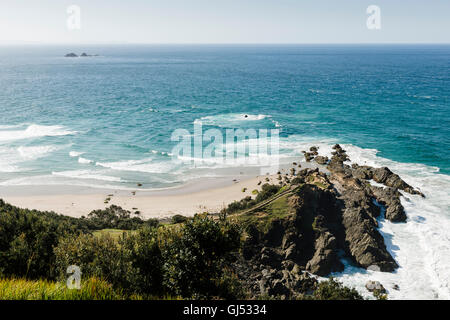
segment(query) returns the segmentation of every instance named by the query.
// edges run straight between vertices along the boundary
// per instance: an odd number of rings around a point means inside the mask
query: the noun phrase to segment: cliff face
[[[340,146],[336,144],[332,159],[321,157],[318,162],[327,165],[328,175],[316,169],[302,169],[285,189],[290,188],[284,197],[276,199],[279,208],[280,201],[284,201],[283,214],[274,214],[270,203],[265,207],[243,214],[247,219],[247,238],[240,257],[234,266],[237,273],[246,284],[248,290],[256,296],[261,295],[293,297],[312,290],[317,283],[310,274],[325,276],[344,269],[341,258],[346,257],[356,265],[365,268],[376,268],[382,271],[392,272],[399,266],[387,250],[383,238],[379,232],[377,220],[385,207],[385,218],[393,222],[405,222],[407,218],[400,200],[400,190],[415,194],[422,194],[407,184],[387,168],[375,168],[355,165],[351,167],[343,163],[349,158]],[[305,153],[305,157],[310,161],[319,157],[317,149],[311,148],[312,153]],[[369,182],[371,179],[384,184],[385,188],[372,186]],[[248,220],[250,216],[255,219]]]

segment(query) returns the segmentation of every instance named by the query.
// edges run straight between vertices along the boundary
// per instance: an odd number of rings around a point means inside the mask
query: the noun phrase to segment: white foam
[[[101,179],[90,179],[96,181],[91,183],[90,184],[89,179],[78,178],[73,178],[68,181],[68,177],[61,175],[41,175],[37,176],[32,176],[21,178],[16,178],[7,180],[0,182],[0,186],[65,186],[72,186],[94,188],[100,189],[115,190],[128,190],[132,191],[137,189],[134,188],[129,188],[122,185],[118,185],[107,183],[109,180]],[[101,183],[100,180],[106,182],[106,183]],[[144,191],[147,189],[139,189]]]
[[[0,172],[5,172],[9,173],[14,172],[26,171],[27,169],[19,166],[22,162],[35,160],[47,156],[51,153],[61,148],[57,146],[48,145],[46,146],[21,146],[17,148],[7,147],[0,147]]]
[[[377,156],[377,150],[371,149],[364,149],[351,145],[342,145],[353,162],[377,167],[386,166],[399,175],[408,183],[419,188],[425,194],[426,198],[402,192],[403,196],[401,200],[408,218],[407,223],[392,223],[384,220],[380,220],[380,231],[384,237],[388,249],[394,257],[400,267],[395,273],[374,272],[348,266],[345,273],[338,275],[345,284],[357,287],[362,292],[368,295],[364,285],[369,279],[380,281],[388,290],[390,299],[450,299],[450,176],[437,173],[437,168],[420,164],[400,163]],[[400,291],[391,289],[395,283],[400,286]]]
[[[375,181],[371,179],[370,181],[369,179],[369,183],[373,186],[381,188],[383,188],[383,189],[387,187],[383,184],[379,183],[378,183]]]
[[[50,145],[48,146],[22,146],[17,148],[17,151],[22,159],[25,160],[32,160],[40,158],[46,156],[46,155],[59,149],[59,147]]]
[[[246,122],[251,122],[260,121],[271,117],[270,115],[258,114],[259,115],[245,114],[219,114],[221,115],[207,116],[194,120],[194,124],[198,124],[215,126],[222,127],[234,127],[243,125]]]
[[[70,157],[77,157],[82,155],[83,153],[84,155],[84,152],[70,151],[69,154]]]
[[[83,164],[90,164],[94,162],[91,160],[80,157],[78,159],[78,163]]]
[[[67,130],[64,127],[56,125],[54,126],[47,126],[32,124],[27,127],[26,129],[22,130],[0,130],[0,141],[10,141],[26,139],[42,137],[47,136],[62,136],[76,134],[76,132]]]
[[[150,173],[169,173],[173,171],[175,165],[172,161],[157,162],[153,162],[153,159],[147,158],[148,159],[136,160],[132,160],[113,162],[97,162],[96,165],[107,168],[120,171],[128,171]]]
[[[52,172],[52,174],[56,176],[60,176],[68,178],[81,179],[85,179],[96,180],[112,182],[121,182],[122,180],[121,178],[117,177],[104,175],[100,174],[97,172],[89,170],[74,170],[72,171],[71,171]]]

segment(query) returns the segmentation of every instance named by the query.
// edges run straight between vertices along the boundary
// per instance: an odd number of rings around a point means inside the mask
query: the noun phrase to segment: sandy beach
[[[217,212],[235,200],[239,200],[247,196],[253,196],[252,191],[256,189],[260,190],[262,184],[266,183],[266,178],[270,178],[270,183],[278,183],[276,176],[263,176],[234,179],[196,182],[176,188],[156,191],[123,191],[93,190],[89,192],[64,192],[64,189],[54,192],[48,186],[44,187],[47,192],[43,191],[37,193],[38,187],[33,188],[34,194],[21,195],[19,191],[5,193],[0,190],[0,198],[13,205],[23,208],[45,211],[53,211],[65,215],[75,217],[85,216],[93,210],[106,208],[114,204],[131,211],[140,211],[143,218],[164,218],[178,214],[189,216],[202,212]],[[104,202],[107,198],[111,199],[106,203]]]

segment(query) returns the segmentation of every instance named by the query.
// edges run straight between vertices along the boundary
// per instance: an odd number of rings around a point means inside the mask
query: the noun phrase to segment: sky
[[[273,0],[68,0],[0,0],[0,44],[40,43],[51,44],[84,43],[196,43],[209,44],[224,43],[247,44],[282,43],[450,43],[450,0]],[[366,11],[371,4],[380,8],[380,29],[368,29],[366,22],[370,15]],[[75,23],[73,12],[69,14],[67,10],[70,5],[76,5],[80,10],[80,24]],[[71,23],[68,29],[68,18]]]

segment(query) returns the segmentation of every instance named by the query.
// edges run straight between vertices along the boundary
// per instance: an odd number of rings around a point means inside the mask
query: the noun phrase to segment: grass
[[[320,182],[314,182],[314,186],[315,185],[320,188],[323,189],[328,189],[329,187],[329,185],[324,184]]]
[[[272,215],[282,215],[287,214],[289,210],[288,203],[287,195],[285,195],[270,203],[267,207],[267,211]]]
[[[117,240],[125,233],[134,232],[132,231],[116,229],[101,229],[103,230],[94,231],[93,234],[94,236],[99,237],[108,235],[109,236],[115,240]]]
[[[268,231],[273,221],[283,219],[293,214],[289,211],[288,199],[288,195],[284,195],[269,204],[260,211],[247,213],[242,215],[230,216],[231,219],[236,219],[238,223],[245,227],[251,224],[255,225],[258,229],[264,233]]]
[[[126,297],[121,291],[114,290],[111,285],[104,281],[92,278],[81,283],[81,289],[68,289],[65,283],[59,282],[53,282],[45,280],[37,280],[33,281],[22,279],[0,279],[0,300],[123,300],[128,298],[133,299],[139,299],[139,296]]]

